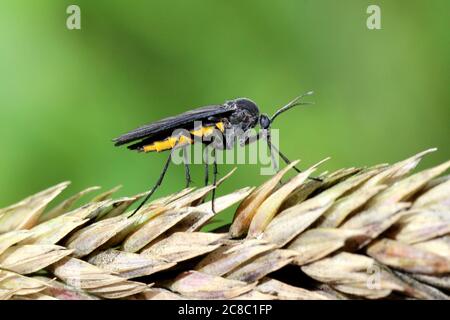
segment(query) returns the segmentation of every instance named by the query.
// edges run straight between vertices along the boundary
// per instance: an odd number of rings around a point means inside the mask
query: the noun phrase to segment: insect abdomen
[[[163,140],[153,142],[153,143],[143,146],[141,150],[145,152],[150,152],[154,151],[159,152],[172,149],[176,146],[180,146],[194,143],[193,142],[193,139],[184,135],[182,135],[175,137],[170,137]],[[224,125],[221,121],[212,126],[202,127],[198,129],[191,130],[190,133],[193,136],[202,137],[211,135],[216,127],[218,129],[222,132],[224,132]]]

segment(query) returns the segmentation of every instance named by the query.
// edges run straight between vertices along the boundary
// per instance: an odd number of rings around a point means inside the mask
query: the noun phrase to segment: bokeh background
[[[368,165],[399,160],[430,147],[438,147],[439,151],[428,157],[422,166],[433,165],[450,158],[449,138],[450,4],[448,0],[419,1],[309,0],[263,1],[259,0],[85,1],[39,1],[12,0],[0,2],[0,208],[60,181],[71,180],[72,184],[66,195],[92,185],[100,185],[105,190],[119,184],[124,185],[117,195],[129,195],[146,190],[153,184],[161,170],[166,154],[139,154],[111,145],[112,138],[139,125],[201,105],[219,103],[232,98],[245,96],[254,100],[269,114],[300,93],[314,89],[315,107],[295,110],[279,118],[275,126],[281,130],[281,147],[288,156],[301,159],[303,168],[329,155],[333,158],[322,168],[331,170],[343,167]],[[259,175],[259,167],[243,164],[220,189],[219,194],[248,185],[256,185],[268,178]],[[157,197],[184,187],[183,168],[172,166]],[[70,3],[81,6],[81,30],[67,30],[66,25],[66,8]],[[381,6],[382,30],[368,30],[366,8],[370,3]],[[203,167],[199,165],[193,168],[193,179],[198,186],[203,182]],[[219,168],[222,175],[231,167]]]

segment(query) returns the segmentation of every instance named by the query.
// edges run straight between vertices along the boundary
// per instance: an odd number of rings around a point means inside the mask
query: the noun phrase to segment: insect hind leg
[[[187,189],[189,187],[191,182],[192,182],[190,173],[190,169],[188,155],[187,147],[183,148],[183,160],[185,169],[185,173],[186,187]]]
[[[146,196],[144,199],[135,210],[134,209],[133,215],[137,213],[142,207],[150,198],[151,196],[161,184],[165,175],[166,171],[167,172],[169,165],[171,161],[172,153],[170,152],[165,164],[162,172],[159,178],[156,183],[151,190]]]

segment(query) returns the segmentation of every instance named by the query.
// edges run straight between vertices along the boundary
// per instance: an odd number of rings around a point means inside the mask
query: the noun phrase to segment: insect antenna
[[[297,97],[291,101],[286,105],[275,112],[275,113],[270,120],[270,123],[272,123],[276,117],[277,117],[282,113],[296,106],[301,105],[310,105],[315,103],[307,102],[299,102],[303,97],[308,96],[313,94],[313,91],[310,91]]]

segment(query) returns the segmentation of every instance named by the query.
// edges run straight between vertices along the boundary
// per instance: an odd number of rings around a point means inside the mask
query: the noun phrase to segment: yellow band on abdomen
[[[192,139],[183,135],[177,137],[170,137],[160,141],[156,141],[151,144],[143,146],[143,152],[149,152],[154,151],[159,152],[172,149],[175,145],[180,146],[193,143]],[[215,126],[202,127],[198,129],[189,131],[192,135],[200,137],[208,136],[214,132],[215,127],[219,129],[222,132],[224,132],[224,124],[221,122],[215,124]]]

